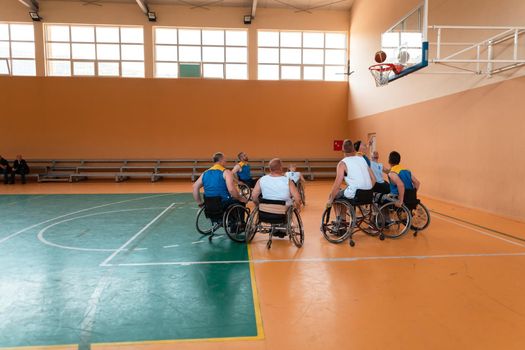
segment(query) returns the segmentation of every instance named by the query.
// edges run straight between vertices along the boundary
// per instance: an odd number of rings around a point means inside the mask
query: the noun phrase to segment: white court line
[[[489,233],[473,227],[463,224],[459,223],[456,221],[447,218],[441,217],[439,213],[433,213],[437,215],[436,218],[447,222],[452,223],[458,226],[466,228],[479,233],[483,235],[498,239],[505,242],[522,247],[525,247],[525,245],[508,239],[502,237],[494,234]]]
[[[89,248],[69,246],[64,245],[55,243],[48,240],[44,237],[45,232],[49,229],[63,223],[74,221],[80,219],[91,217],[104,215],[117,213],[150,210],[166,209],[166,207],[151,207],[147,208],[140,208],[124,209],[108,211],[93,213],[80,216],[77,216],[59,221],[58,221],[43,228],[38,232],[37,237],[42,243],[54,247],[63,249],[80,251],[87,252],[114,252],[117,248]],[[145,250],[148,248],[136,248],[133,250]]]
[[[79,350],[89,349],[89,345],[93,330],[97,308],[103,292],[111,283],[111,276],[109,272],[103,276],[99,281],[97,285],[88,302],[87,308],[83,316],[82,321],[80,325],[80,329]]]
[[[114,265],[110,264],[104,266],[150,266],[173,265],[188,266],[195,265],[218,264],[245,264],[252,263],[256,264],[273,263],[299,262],[306,263],[331,262],[351,262],[358,261],[381,260],[393,260],[414,259],[418,260],[433,259],[456,258],[485,257],[502,257],[525,256],[525,252],[521,253],[483,253],[461,254],[422,255],[394,256],[342,257],[344,258],[310,258],[288,259],[265,259],[245,260],[211,261],[175,262],[161,262],[139,263],[123,263]]]
[[[179,244],[173,244],[175,245],[171,245],[163,246],[163,248],[172,248],[179,247]]]
[[[165,209],[158,215],[139,231],[133,236],[123,245],[111,254],[107,259],[102,262],[99,266],[107,266],[108,262],[110,261],[123,250],[134,240],[141,234],[145,231],[163,215],[177,203],[172,203],[170,206]]]
[[[1,239],[0,240],[0,244],[1,244],[10,239],[17,236],[22,233],[46,223],[72,215],[108,206],[118,204],[134,201],[146,199],[172,195],[173,194],[162,194],[158,195],[155,195],[136,198],[115,202],[105,204],[83,209],[66,214],[61,215],[51,219],[46,220],[42,222],[32,225],[7,236]]]

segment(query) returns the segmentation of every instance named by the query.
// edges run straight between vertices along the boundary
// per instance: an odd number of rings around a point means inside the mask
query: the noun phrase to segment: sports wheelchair
[[[220,197],[208,197],[204,196],[204,205],[199,210],[196,217],[196,228],[198,232],[204,235],[209,235],[210,242],[219,228],[223,227],[229,238],[237,242],[246,242],[246,236],[245,232],[247,220],[251,211],[240,203],[234,203],[224,208]]]
[[[403,200],[403,204],[400,208],[395,206],[395,202],[391,199],[385,199],[380,208],[379,209],[385,218],[385,225],[383,229],[383,234],[389,238],[397,238],[407,233],[411,227],[414,232],[414,236],[417,236],[418,232],[427,228],[430,223],[430,213],[426,207],[417,197],[417,190],[413,189],[406,189]]]
[[[372,190],[357,190],[354,199],[342,198],[334,200],[331,207],[326,208],[322,216],[321,231],[326,240],[332,243],[340,243],[349,238],[349,243],[351,247],[356,246],[352,236],[358,231],[362,231],[371,236],[378,236],[383,241],[385,237],[382,232],[384,225],[384,217],[376,203],[375,204]]]
[[[273,200],[268,200],[261,198],[258,204],[250,214],[246,227],[246,241],[251,242],[257,232],[269,234],[269,238],[267,244],[267,248],[270,249],[272,245],[272,238],[275,236],[282,238],[288,237],[299,249],[304,243],[304,230],[302,221],[298,210],[292,206],[287,206],[285,201]]]

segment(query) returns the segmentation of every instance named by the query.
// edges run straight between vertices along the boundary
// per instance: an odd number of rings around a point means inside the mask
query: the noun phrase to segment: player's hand
[[[398,200],[395,202],[395,206],[399,208],[402,206],[403,202],[400,200]]]
[[[202,208],[202,206],[203,208],[205,204],[203,203],[198,203],[198,207]]]
[[[328,209],[332,207],[332,201],[330,201],[326,203],[326,209]]]

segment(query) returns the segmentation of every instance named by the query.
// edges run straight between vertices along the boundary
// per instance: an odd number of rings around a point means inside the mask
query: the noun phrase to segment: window
[[[33,24],[0,23],[0,75],[11,75],[32,76],[36,75],[35,55],[34,32]]]
[[[201,29],[197,28],[178,28],[156,27],[154,31],[155,35],[155,77],[170,78],[182,78],[197,77],[223,79],[248,79],[248,74],[247,62],[248,58],[247,44],[248,38],[246,30]]]
[[[297,31],[258,31],[258,80],[321,80],[338,81],[345,80],[346,50],[346,33],[301,32]]]
[[[142,27],[97,26],[81,25],[46,25],[46,53],[47,75],[52,76],[99,76],[144,77],[144,36]]]

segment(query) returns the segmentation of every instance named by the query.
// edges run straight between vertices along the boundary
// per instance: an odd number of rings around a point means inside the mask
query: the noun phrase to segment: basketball
[[[385,52],[383,51],[377,51],[375,54],[375,58],[374,58],[377,63],[382,63],[386,60],[387,56]]]

